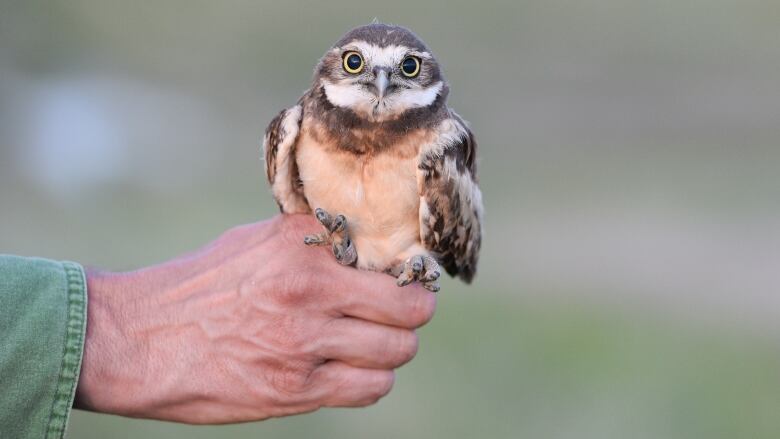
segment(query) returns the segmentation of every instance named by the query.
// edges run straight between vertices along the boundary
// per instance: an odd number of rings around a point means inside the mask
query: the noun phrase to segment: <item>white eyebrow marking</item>
[[[394,66],[400,63],[404,57],[410,54],[425,59],[432,59],[431,54],[427,52],[422,52],[403,45],[391,45],[383,47],[360,40],[354,40],[343,46],[343,50],[356,50],[360,52],[366,60],[370,60],[373,65],[390,66]]]

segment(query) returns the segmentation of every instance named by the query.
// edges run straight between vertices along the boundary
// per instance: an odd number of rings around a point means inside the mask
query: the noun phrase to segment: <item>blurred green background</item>
[[[780,5],[775,1],[561,1],[557,0],[328,2],[0,0],[0,252],[68,259],[119,271],[160,262],[206,243],[231,226],[266,218],[277,213],[263,176],[259,150],[264,127],[279,110],[293,104],[309,83],[315,61],[343,32],[374,18],[411,27],[426,41],[443,64],[452,88],[450,104],[473,124],[480,146],[480,174],[486,207],[486,235],[478,280],[469,287],[447,279],[435,319],[420,331],[421,349],[416,360],[399,370],[395,390],[377,405],[363,410],[325,410],[309,415],[227,427],[196,427],[75,412],[70,425],[69,438],[239,438],[364,437],[411,438],[751,438],[780,436]]]

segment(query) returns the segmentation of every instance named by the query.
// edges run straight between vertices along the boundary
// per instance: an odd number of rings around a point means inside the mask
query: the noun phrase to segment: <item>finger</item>
[[[413,331],[396,327],[388,326],[349,317],[335,319],[327,326],[321,338],[322,342],[316,353],[323,358],[333,360],[339,360],[352,366],[366,368],[391,369],[399,367],[409,361],[416,355],[418,348],[418,337]]]
[[[337,281],[333,285],[335,296],[334,305],[340,313],[350,316],[383,324],[413,329],[422,326],[432,318],[436,307],[436,295],[424,289],[418,284],[414,284],[403,287],[397,287],[393,278],[385,274],[356,270],[343,266],[344,270],[337,270]]]
[[[338,361],[330,361],[317,368],[312,376],[318,386],[323,390],[322,399],[322,405],[329,407],[360,407],[373,404],[390,391],[394,383],[395,375],[392,370],[368,369],[354,367]]]

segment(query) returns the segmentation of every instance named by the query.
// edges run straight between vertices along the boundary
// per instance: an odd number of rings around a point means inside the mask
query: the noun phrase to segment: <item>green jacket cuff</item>
[[[60,370],[58,378],[54,401],[47,427],[46,439],[63,438],[66,429],[68,420],[73,404],[82,361],[86,329],[87,293],[85,272],[79,264],[67,261],[62,263],[67,283],[67,321],[65,329],[65,339]]]
[[[86,329],[87,291],[84,271],[80,265],[72,262],[60,262],[37,258],[25,258],[0,254],[0,380],[3,384],[0,394],[0,435],[4,438],[60,438],[64,436],[73,403],[81,365]]]

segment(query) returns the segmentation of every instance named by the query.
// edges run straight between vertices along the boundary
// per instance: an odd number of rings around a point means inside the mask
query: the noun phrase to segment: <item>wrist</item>
[[[134,390],[143,388],[146,364],[142,360],[146,349],[141,338],[137,337],[131,322],[139,308],[139,303],[143,301],[136,273],[116,273],[102,272],[92,269],[86,269],[88,302],[87,327],[82,365],[74,404],[76,408],[99,412],[121,414],[131,414],[143,393]]]

